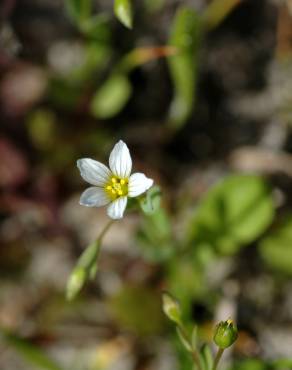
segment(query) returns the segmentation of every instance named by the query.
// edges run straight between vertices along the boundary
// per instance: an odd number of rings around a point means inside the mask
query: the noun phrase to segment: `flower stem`
[[[101,243],[103,238],[111,226],[114,222],[114,220],[110,220],[105,226],[102,230],[100,234],[96,240],[91,244],[94,245],[94,249],[96,250],[95,263],[96,264],[97,264],[100,250]],[[93,268],[93,279],[96,273],[96,272]],[[97,266],[96,267],[97,269]]]
[[[110,220],[105,226],[101,232],[98,238],[97,237],[97,242],[99,242],[100,243],[105,235],[106,233],[114,222],[114,220]]]
[[[219,348],[216,355],[213,366],[212,370],[216,370],[220,360],[223,354],[224,350],[223,348]]]

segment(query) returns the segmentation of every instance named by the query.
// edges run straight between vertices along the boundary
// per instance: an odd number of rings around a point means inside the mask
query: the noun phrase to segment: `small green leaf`
[[[191,340],[193,350],[194,349],[196,349],[198,340],[198,327],[199,326],[195,325],[192,331]]]
[[[133,20],[133,13],[132,4],[131,0],[115,0],[114,5],[114,11],[116,16],[120,21],[123,25],[130,29],[132,28]]]
[[[118,74],[114,74],[100,87],[94,96],[91,103],[91,112],[95,117],[105,119],[110,118],[114,116],[120,112],[128,101],[130,97],[132,92],[132,88],[130,83],[128,79],[125,75]]]
[[[213,366],[213,356],[210,348],[209,345],[205,344],[204,344],[200,352],[200,354],[204,368],[206,370],[212,370]]]
[[[259,247],[259,251],[261,256],[265,262],[268,266],[275,270],[291,276],[292,274],[292,215],[289,215],[282,221],[278,227],[269,234],[260,242]]]
[[[146,215],[151,215],[155,213],[158,209],[160,207],[161,195],[161,191],[159,187],[155,186],[150,189],[147,192],[144,196],[139,199],[139,203],[142,210]]]
[[[22,355],[25,360],[38,369],[49,370],[61,370],[61,367],[57,364],[50,358],[40,349],[25,339],[13,334],[3,330],[1,330],[0,333],[3,340],[15,350]]]
[[[187,336],[187,335],[178,325],[176,328],[178,336],[181,342],[185,349],[189,352],[193,352],[193,349],[189,339]]]
[[[208,6],[206,10],[203,15],[203,18],[204,26],[209,29],[212,29],[219,25],[231,12],[242,0],[213,0]]]
[[[196,243],[197,247],[202,244],[208,245],[221,254],[232,254],[236,252],[243,246],[256,240],[266,229],[272,222],[274,215],[274,207],[271,189],[264,180],[260,177],[249,175],[234,175],[227,178],[208,192],[196,212],[194,217],[189,226],[189,243]]]
[[[169,44],[177,49],[176,55],[170,56],[168,59],[171,76],[174,87],[174,96],[170,107],[169,116],[169,121],[172,128],[178,129],[183,125],[194,109],[195,103],[195,94],[198,65],[198,55],[200,47],[201,31],[201,26],[198,14],[192,9],[185,7],[179,9],[175,17],[174,23],[172,29]]]

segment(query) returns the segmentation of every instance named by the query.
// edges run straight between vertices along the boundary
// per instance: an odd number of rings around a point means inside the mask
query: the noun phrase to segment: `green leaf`
[[[192,332],[191,338],[192,348],[195,349],[196,349],[198,341],[198,326],[196,325],[194,325]]]
[[[51,370],[61,370],[61,367],[57,364],[50,358],[40,349],[25,339],[22,338],[1,329],[0,333],[3,340],[15,350],[25,358],[25,360],[34,366],[38,369]]]
[[[282,221],[278,227],[269,234],[260,242],[259,247],[259,251],[261,256],[265,262],[268,266],[275,270],[291,276],[292,274],[292,215],[288,215],[286,219]]]
[[[204,26],[209,29],[212,29],[219,25],[231,12],[242,0],[213,0],[209,5],[203,15],[203,18]]]
[[[71,19],[78,25],[80,25],[90,17],[92,1],[90,0],[65,0],[65,6],[68,14]]]
[[[180,341],[184,347],[188,352],[192,352],[193,350],[192,346],[188,337],[187,336],[186,332],[180,328],[178,325],[176,328],[178,336],[180,340]]]
[[[132,88],[127,77],[125,75],[117,74],[113,74],[98,90],[94,96],[91,103],[91,112],[95,117],[105,119],[110,118],[114,116],[120,112],[128,101],[130,97],[132,92]]]
[[[196,213],[189,226],[189,243],[197,245],[197,248],[201,244],[209,245],[221,254],[231,254],[235,253],[243,246],[256,240],[267,228],[272,222],[274,215],[274,206],[270,188],[264,180],[260,177],[248,175],[234,175],[227,178],[208,192],[206,196],[201,203]]]
[[[155,186],[150,189],[147,192],[144,196],[139,199],[139,203],[142,211],[147,215],[151,215],[155,213],[159,208],[160,207],[161,195],[161,191],[159,187],[160,186]]]
[[[174,96],[170,107],[169,116],[169,121],[172,128],[179,129],[185,122],[193,111],[195,104],[195,94],[198,66],[198,55],[200,47],[201,31],[201,26],[198,14],[192,9],[185,7],[179,9],[175,17],[174,23],[172,29],[169,44],[177,49],[177,54],[168,58],[169,66],[174,88]]]
[[[209,345],[205,344],[204,344],[200,352],[200,356],[203,364],[204,369],[207,370],[212,370],[213,366],[213,356],[210,348]]]
[[[131,0],[115,0],[114,5],[114,11],[116,16],[124,26],[130,29],[132,28],[133,20],[133,13],[132,4]]]

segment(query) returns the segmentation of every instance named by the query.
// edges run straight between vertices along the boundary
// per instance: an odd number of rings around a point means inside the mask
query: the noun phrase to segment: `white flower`
[[[87,158],[77,160],[77,166],[83,179],[93,186],[86,189],[82,194],[80,200],[80,204],[89,207],[98,207],[108,205],[107,211],[108,216],[113,219],[118,219],[122,218],[127,205],[127,197],[136,197],[148,190],[153,184],[153,180],[147,177],[142,173],[135,173],[131,175],[132,165],[132,160],[127,146],[121,139],[114,147],[110,154],[109,161],[109,168],[100,162]]]

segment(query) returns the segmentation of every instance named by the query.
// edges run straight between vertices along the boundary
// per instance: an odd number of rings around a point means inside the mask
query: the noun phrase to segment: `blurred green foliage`
[[[235,175],[226,178],[211,190],[202,201],[195,213],[193,220],[189,223],[189,230],[188,234],[189,242],[194,244],[195,248],[199,248],[200,244],[211,246],[218,254],[234,254],[242,247],[254,241],[263,233],[273,220],[274,214],[274,207],[271,189],[265,181],[261,177],[246,175]]]
[[[281,222],[280,224],[275,226],[275,227],[266,237],[261,240],[259,247],[260,254],[263,259],[268,266],[272,269],[279,272],[284,274],[290,276],[292,275],[292,215],[287,215]]]
[[[121,22],[123,24],[128,28],[132,29],[133,19],[132,0],[115,0],[114,5],[114,10],[117,17]]]
[[[161,309],[161,300],[160,295],[147,288],[142,286],[124,285],[108,302],[110,310],[112,313],[115,320],[124,328],[133,331],[137,334],[144,335],[149,335],[159,333],[162,329],[164,325],[164,318]]]
[[[57,363],[47,356],[45,352],[43,351],[37,346],[31,343],[27,340],[18,336],[3,330],[0,330],[0,338],[8,344],[13,348],[31,365],[32,365],[34,369],[43,370],[62,370]]]
[[[199,15],[192,8],[180,7],[173,22],[169,44],[177,49],[177,54],[168,58],[169,66],[172,79],[174,86],[174,96],[170,107],[169,116],[170,126],[176,129],[180,128],[190,115],[195,107],[195,92],[198,69],[200,44],[201,38],[201,24]]]

